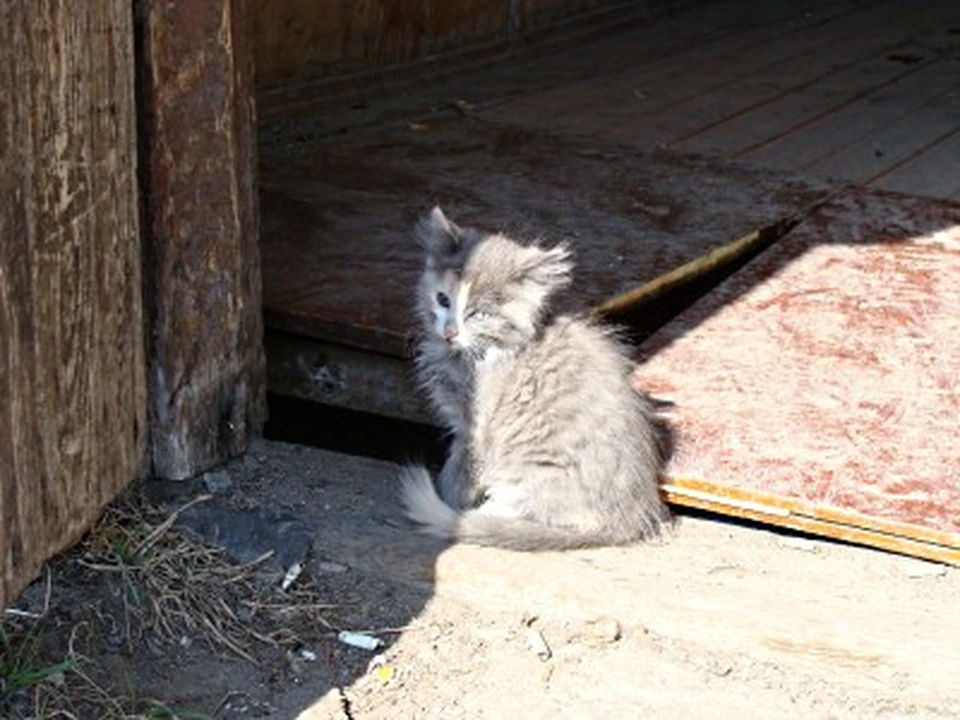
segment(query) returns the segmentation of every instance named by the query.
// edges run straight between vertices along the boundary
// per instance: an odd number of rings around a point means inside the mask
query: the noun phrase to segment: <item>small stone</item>
[[[286,655],[289,670],[295,677],[299,677],[305,675],[305,670],[302,660],[292,653],[289,650]]]
[[[451,104],[461,116],[467,116],[473,111],[473,105],[470,103],[461,99],[453,99]]]
[[[214,494],[223,493],[229,490],[232,486],[232,480],[229,474],[224,471],[220,470],[205,473],[202,477],[202,482],[206,491]]]
[[[594,647],[612,644],[620,640],[622,636],[622,628],[619,622],[615,618],[609,617],[602,617],[587,623],[584,632],[584,640],[587,645]]]
[[[715,662],[710,669],[713,674],[719,677],[727,677],[732,673],[734,668],[731,664],[723,662]]]

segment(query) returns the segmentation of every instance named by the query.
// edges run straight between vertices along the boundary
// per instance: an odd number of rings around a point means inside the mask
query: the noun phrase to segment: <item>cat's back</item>
[[[499,396],[495,405],[502,414],[519,413],[533,417],[557,416],[561,419],[576,417],[601,417],[623,411],[632,401],[628,377],[630,364],[621,347],[608,330],[581,316],[564,315],[557,318],[544,329],[540,337],[528,346],[491,386],[490,390]]]
[[[629,363],[622,347],[610,330],[587,318],[577,315],[562,315],[545,328],[541,338],[532,349],[528,371],[532,372],[541,369],[554,373],[571,382],[568,385],[586,390],[597,384],[610,384],[615,378],[618,382],[624,379]]]

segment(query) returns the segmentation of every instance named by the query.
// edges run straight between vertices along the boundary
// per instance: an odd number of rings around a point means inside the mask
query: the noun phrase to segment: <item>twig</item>
[[[33,619],[41,619],[44,615],[28,611],[15,608],[5,608],[5,614],[17,617],[23,617]]]
[[[43,610],[39,613],[12,607],[4,610],[5,614],[11,616],[28,618],[36,620],[44,618],[47,614],[49,610],[52,591],[52,576],[48,565],[46,568],[46,586]]]
[[[139,557],[162,537],[173,524],[180,514],[196,504],[210,500],[214,496],[211,494],[205,494],[195,498],[170,514],[168,518],[154,529],[140,544],[133,552],[134,557]]]

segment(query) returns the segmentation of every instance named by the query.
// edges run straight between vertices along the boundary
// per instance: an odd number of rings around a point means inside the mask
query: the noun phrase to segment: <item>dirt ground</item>
[[[263,441],[246,457],[193,483],[147,486],[148,511],[114,513],[81,545],[55,561],[3,620],[6,637],[4,717],[54,717],[53,707],[67,708],[62,717],[374,718],[723,717],[957,717],[960,713],[960,623],[956,612],[960,575],[953,569],[881,552],[792,536],[707,518],[682,517],[663,542],[630,548],[527,555],[463,546],[449,548],[411,533],[394,503],[395,464],[302,446]],[[27,659],[38,667],[68,659],[76,662],[19,694],[10,692],[11,643],[32,627],[39,641]],[[141,523],[152,576],[116,572],[119,526],[128,537]],[[240,569],[221,556],[189,555],[187,525],[237,555]],[[374,652],[339,643],[338,630],[368,631],[384,643]],[[258,556],[271,549],[284,567],[302,558],[303,571],[284,592],[277,588],[284,571]],[[163,605],[164,596],[187,597],[196,589],[194,605]],[[174,511],[202,495],[210,496],[177,515],[171,528],[162,522]],[[143,553],[126,553],[131,571]]]

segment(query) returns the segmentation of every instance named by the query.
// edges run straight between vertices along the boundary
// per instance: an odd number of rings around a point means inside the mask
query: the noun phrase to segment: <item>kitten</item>
[[[572,262],[564,245],[548,249],[518,243],[503,235],[457,227],[436,207],[417,229],[426,260],[418,289],[418,315],[422,324],[416,367],[437,413],[453,435],[452,449],[439,479],[440,497],[424,467],[405,468],[402,490],[408,516],[430,535],[526,551],[629,543],[656,534],[668,517],[657,488],[663,461],[650,403],[629,383],[632,364],[610,333],[584,317],[573,315],[547,316],[548,300],[571,281]]]

